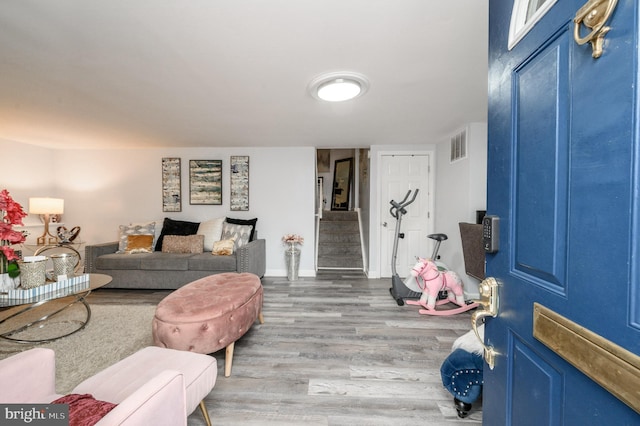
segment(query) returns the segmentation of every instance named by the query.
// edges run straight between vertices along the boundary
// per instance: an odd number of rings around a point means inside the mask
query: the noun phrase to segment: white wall
[[[30,145],[21,144],[9,141],[0,141],[0,149],[7,154],[4,159],[0,176],[0,190],[7,189],[14,200],[22,205],[24,211],[28,212],[30,197],[58,197],[55,185],[55,176],[53,163],[54,159],[54,151],[47,149]],[[35,244],[36,238],[42,234],[44,229],[43,224],[39,217],[35,215],[29,215],[22,220],[26,227],[20,228],[29,232],[27,242]],[[12,160],[7,161],[8,157]]]
[[[52,150],[0,139],[0,148],[17,160],[4,163],[0,181],[0,189],[7,188],[15,199],[27,209],[29,196],[52,196],[65,198],[65,212],[63,220],[67,226],[81,225],[81,239],[89,244],[116,240],[118,225],[145,220],[161,220],[166,216],[176,219],[198,221],[213,217],[259,218],[257,228],[260,237],[267,240],[267,276],[286,276],[281,236],[287,233],[296,233],[305,237],[301,260],[300,276],[314,276],[314,197],[316,161],[315,148],[204,148],[121,150]],[[434,144],[371,146],[370,200],[369,245],[369,277],[379,278],[379,214],[382,202],[386,206],[389,200],[379,200],[378,156],[383,152],[411,153],[425,152],[436,155],[435,180],[435,232],[446,232],[450,239],[441,246],[442,260],[462,277],[468,290],[476,288],[477,280],[465,275],[458,225],[460,221],[475,222],[475,210],[486,209],[486,123],[470,123],[467,130],[469,156],[466,160],[449,164],[449,140]],[[188,202],[188,163],[189,159],[223,159],[223,206],[191,206]],[[246,212],[229,212],[229,159],[231,155],[250,155],[250,210]],[[164,156],[182,158],[182,213],[163,213],[161,198],[161,160]],[[26,221],[39,221],[29,216]]]
[[[448,234],[448,240],[442,243],[440,250],[441,260],[452,270],[456,271],[463,280],[468,298],[478,298],[477,285],[479,281],[469,276],[465,272],[459,227],[458,222],[465,222],[476,223],[476,210],[486,210],[487,138],[487,123],[470,123],[467,127],[468,154],[466,159],[450,163],[450,140],[443,141],[437,145],[437,168],[436,177],[437,181],[435,219],[436,232]],[[461,129],[453,134],[459,133]]]
[[[21,204],[26,211],[28,207],[28,197],[41,197],[48,196],[55,197],[55,182],[53,162],[54,152],[51,150],[35,146],[0,140],[0,149],[4,152],[2,168],[0,175],[0,189],[7,189],[15,200]]]
[[[165,217],[181,220],[199,221],[222,216],[247,219],[258,217],[257,230],[260,238],[266,239],[267,276],[285,276],[286,272],[281,237],[287,233],[296,233],[305,237],[305,244],[302,248],[300,276],[315,276],[314,259],[314,219],[315,149],[310,147],[289,148],[203,148],[124,150],[50,150],[8,141],[0,141],[0,149],[15,153],[15,158],[24,160],[4,164],[0,188],[7,188],[17,201],[28,207],[28,198],[34,196],[54,196],[66,199],[63,221],[67,226],[81,226],[81,240],[89,244],[117,240],[118,225],[149,220],[161,221]],[[219,206],[189,205],[188,161],[194,159],[223,159],[223,204]],[[250,159],[250,182],[249,211],[233,212],[229,210],[229,160],[231,155],[248,155]],[[182,173],[182,213],[163,213],[161,193],[161,161],[163,157],[181,157]]]

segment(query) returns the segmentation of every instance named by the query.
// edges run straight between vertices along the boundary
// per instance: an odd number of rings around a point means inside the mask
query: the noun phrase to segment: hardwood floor
[[[282,278],[264,278],[264,325],[257,323],[236,343],[232,374],[228,379],[223,376],[224,350],[213,354],[218,359],[219,373],[216,385],[205,401],[214,425],[426,425],[458,425],[481,424],[481,404],[476,402],[469,418],[458,419],[450,394],[442,387],[439,370],[455,339],[470,329],[470,312],[448,317],[421,316],[414,306],[398,306],[389,293],[390,280],[370,280],[357,273],[324,272],[315,278],[290,282]],[[90,303],[158,303],[169,291],[125,291],[101,289],[90,296]],[[197,409],[188,419],[189,426],[204,425],[202,414]]]

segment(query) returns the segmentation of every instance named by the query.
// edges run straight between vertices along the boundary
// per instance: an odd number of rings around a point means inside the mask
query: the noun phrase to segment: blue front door
[[[493,371],[485,365],[483,409],[484,425],[639,425],[640,416],[633,406],[639,399],[640,388],[616,396],[616,386],[602,386],[596,382],[602,374],[614,371],[619,388],[630,379],[637,385],[640,348],[640,197],[640,144],[638,130],[638,0],[620,0],[607,24],[612,28],[605,36],[602,56],[595,60],[590,43],[579,45],[574,40],[574,17],[585,1],[559,0],[533,28],[509,51],[507,38],[514,0],[490,0],[488,151],[488,214],[500,217],[500,250],[487,256],[487,276],[494,276],[499,283],[499,315],[486,321],[486,342],[498,352]],[[552,321],[534,332],[534,306],[542,307],[593,337],[580,340],[572,327],[566,328]],[[629,363],[617,364],[588,350],[592,345],[619,348]],[[597,379],[588,377],[594,371]]]

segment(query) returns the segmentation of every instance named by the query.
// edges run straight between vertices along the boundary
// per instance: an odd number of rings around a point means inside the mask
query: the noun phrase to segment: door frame
[[[382,234],[380,212],[383,205],[388,205],[390,200],[381,200],[381,178],[382,156],[391,155],[428,155],[430,171],[429,187],[424,189],[420,188],[421,191],[428,190],[430,195],[429,200],[429,216],[426,220],[428,229],[433,229],[435,224],[434,212],[435,206],[435,194],[436,184],[435,180],[436,172],[436,166],[435,161],[437,153],[435,144],[426,144],[420,147],[413,147],[405,149],[400,148],[392,150],[377,150],[375,146],[371,146],[371,166],[370,170],[376,175],[372,177],[372,182],[375,182],[371,189],[371,216],[369,226],[370,243],[369,246],[369,264],[370,268],[367,272],[369,278],[381,278],[381,259],[379,249]]]

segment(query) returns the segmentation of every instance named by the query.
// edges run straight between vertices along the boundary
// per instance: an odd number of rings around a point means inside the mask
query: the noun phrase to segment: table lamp
[[[50,233],[49,229],[50,215],[54,215],[63,214],[64,210],[64,200],[56,198],[29,198],[29,213],[34,214],[39,214],[44,216],[44,232],[41,236],[37,238],[37,245],[43,245],[47,244],[47,238],[49,239],[48,243],[57,243],[57,238]]]

